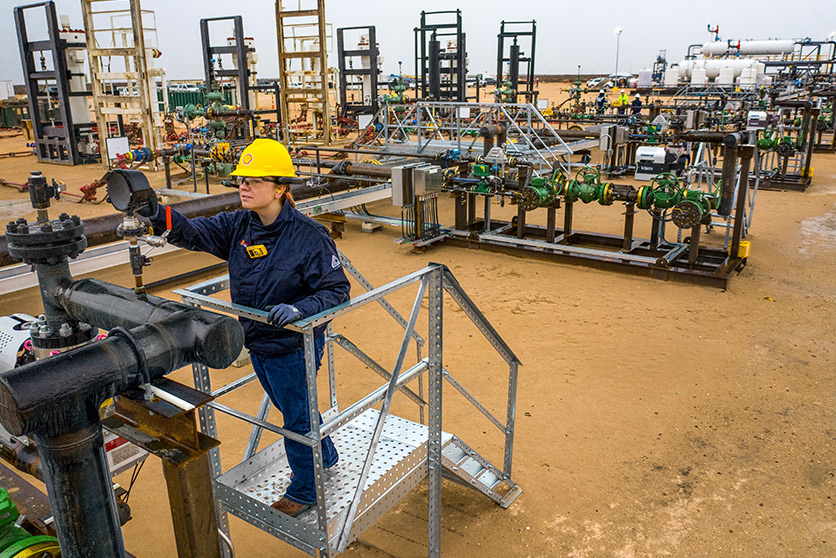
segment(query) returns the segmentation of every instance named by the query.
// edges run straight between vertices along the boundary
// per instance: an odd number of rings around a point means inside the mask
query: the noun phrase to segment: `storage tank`
[[[748,68],[742,71],[736,82],[741,86],[751,86],[756,85],[757,81],[757,68],[753,67],[752,68]]]
[[[678,66],[679,76],[682,78],[689,78],[695,69],[701,69],[705,71],[708,78],[712,79],[718,77],[722,69],[727,68],[734,70],[734,76],[737,77],[743,69],[752,67],[758,64],[757,60],[749,59],[736,59],[717,59],[685,60],[681,61]]]
[[[638,72],[637,87],[640,88],[650,88],[652,84],[652,71],[649,69],[643,69]]]
[[[724,54],[756,56],[757,55],[775,55],[788,54],[793,52],[796,41],[792,39],[772,39],[768,40],[758,40],[736,41],[732,40],[724,41],[712,41],[704,43],[701,49],[703,56],[719,56]]]
[[[733,85],[735,77],[735,70],[732,68],[727,67],[720,69],[719,74],[714,82],[720,85]]]
[[[679,70],[677,66],[673,66],[665,70],[664,77],[664,86],[669,88],[678,86],[679,74]]]

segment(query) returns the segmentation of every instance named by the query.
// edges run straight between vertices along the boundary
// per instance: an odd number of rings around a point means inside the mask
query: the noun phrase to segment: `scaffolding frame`
[[[101,0],[81,0],[87,40],[94,106],[98,127],[100,151],[103,163],[107,163],[110,158],[107,152],[106,138],[112,135],[124,135],[124,118],[140,126],[143,145],[155,152],[162,147],[161,132],[162,123],[161,114],[167,112],[167,95],[163,94],[163,101],[152,100],[151,95],[161,89],[165,92],[165,77],[162,69],[150,67],[147,61],[150,38],[145,34],[156,34],[156,26],[146,27],[143,21],[146,16],[154,19],[154,11],[142,10],[140,0],[127,0],[128,8],[96,10],[94,5]],[[110,72],[111,58],[123,58],[125,72]],[[97,34],[110,33],[111,46],[101,46]],[[109,15],[110,27],[99,27],[96,20]],[[130,26],[121,27],[117,25],[116,19],[130,17]],[[147,163],[149,170],[157,171],[158,165],[155,158]],[[120,93],[118,85],[123,82],[127,84]],[[160,87],[155,86],[158,76],[161,80]]]
[[[204,80],[207,93],[212,91],[217,86],[220,90],[225,78],[234,78],[238,99],[238,105],[243,109],[258,108],[250,105],[250,88],[252,75],[248,62],[248,54],[254,50],[246,45],[243,29],[243,20],[241,15],[199,19],[204,69]],[[235,45],[212,45],[209,26],[212,22],[232,22]],[[230,69],[222,68],[219,57],[224,54],[231,54],[235,60],[236,68]]]
[[[375,114],[379,108],[378,98],[379,82],[379,72],[378,61],[379,51],[376,40],[376,31],[375,26],[357,26],[357,27],[337,28],[337,39],[338,57],[340,77],[339,81],[340,86],[341,113],[343,117],[364,114]],[[345,31],[365,31],[369,45],[367,49],[357,48],[345,49]],[[353,67],[353,61],[367,56],[369,60],[369,68],[363,68]],[[360,99],[349,102],[348,97],[348,85],[359,91]],[[364,78],[368,77],[368,92],[365,89]],[[349,76],[360,77],[359,81],[355,79],[349,79]],[[366,93],[368,93],[369,103],[366,102]]]
[[[512,88],[517,91],[517,96],[523,96],[526,103],[536,104],[539,92],[534,89],[535,69],[536,21],[503,21],[500,26],[500,32],[497,36],[498,40],[496,84],[498,89],[506,77],[512,82]],[[522,52],[518,43],[519,38],[528,39],[530,48],[528,56],[521,56]],[[504,76],[504,66],[506,62],[513,65],[516,59],[517,66],[516,73],[512,67],[508,76]],[[520,90],[520,66],[524,66],[524,74],[525,78],[524,87]],[[526,26],[514,31],[510,26]],[[509,49],[506,49],[506,45],[509,40],[513,41]],[[506,57],[506,50],[510,51]]]
[[[223,473],[217,448],[210,451],[219,513],[229,512],[312,555],[330,557],[345,550],[346,546],[427,476],[429,480],[428,557],[439,558],[441,550],[441,476],[476,489],[505,509],[523,492],[511,478],[519,360],[465,292],[447,267],[436,263],[375,289],[341,253],[342,263],[367,291],[342,304],[284,327],[303,334],[309,405],[312,429],[307,435],[295,434],[266,421],[271,403],[265,396],[255,417],[214,401],[200,408],[201,431],[216,436],[215,409],[254,425],[241,463]],[[508,365],[507,400],[505,422],[498,419],[443,366],[443,302],[445,290]],[[282,464],[283,440],[255,453],[264,429],[308,445],[313,451],[317,506],[295,518],[273,510],[268,503],[280,494],[266,493],[263,481],[289,475],[286,464],[278,470],[272,464]],[[375,301],[382,306],[404,331],[394,368],[389,372],[344,336],[332,333],[330,321]],[[444,379],[504,435],[502,467],[496,467],[457,437],[442,430],[442,384]],[[341,411],[337,401],[334,345],[340,346],[387,382]],[[267,311],[238,305],[210,296],[229,287],[227,275],[176,292],[189,304],[210,308],[266,323]],[[324,422],[320,424],[316,376],[314,328],[325,324],[329,409],[322,413]],[[428,425],[405,420],[389,413],[391,401],[397,391],[428,411]],[[212,391],[207,367],[194,365],[195,388],[219,397],[253,380],[255,373]],[[405,319],[386,301],[386,295],[417,283],[419,287],[409,317]],[[326,474],[322,459],[322,439],[332,434],[342,449],[340,462]],[[415,329],[425,296],[428,302],[428,336],[426,341]],[[416,343],[416,364],[407,366],[407,354],[411,340]],[[417,394],[408,384],[418,379]],[[427,374],[426,397],[421,379]],[[428,348],[428,357],[422,357],[423,346]],[[341,441],[337,438],[346,431],[349,435]],[[362,440],[349,446],[351,437]],[[229,529],[224,517],[221,528]],[[372,407],[381,404],[379,412]]]
[[[422,97],[426,99],[437,93],[437,101],[446,101],[463,102],[467,101],[466,59],[466,35],[462,29],[462,12],[458,9],[454,11],[421,11],[420,26],[414,29],[416,75],[420,78],[419,86]],[[456,52],[431,52],[429,41],[455,37],[456,45]],[[455,14],[455,22],[437,23],[428,23],[428,16],[436,17]],[[438,64],[438,74],[434,74],[433,65]],[[439,83],[433,83],[434,75],[439,79]],[[434,87],[439,90],[434,92]]]
[[[33,128],[33,135],[38,161],[69,165],[81,164],[96,157],[86,156],[79,150],[79,135],[91,131],[93,126],[89,123],[77,124],[73,121],[70,98],[70,83],[71,77],[66,58],[68,49],[74,47],[87,46],[83,43],[69,43],[60,37],[61,30],[57,19],[54,1],[48,1],[14,8],[14,16],[29,107],[29,112]],[[56,95],[59,106],[60,121],[49,122],[41,117],[39,106],[39,83],[54,81],[56,85]],[[42,7],[45,11],[48,39],[41,41],[30,41],[25,19],[27,12]],[[35,52],[51,52],[53,70],[37,70],[35,62]],[[52,108],[47,106],[47,112]]]
[[[325,21],[324,0],[316,0],[316,9],[302,9],[300,0],[295,10],[284,9],[282,0],[275,1],[280,83],[280,100],[283,138],[285,142],[292,145],[299,142],[328,145],[332,142],[331,97],[329,90],[329,72],[327,60],[327,25]],[[302,126],[293,121],[297,111],[306,115]],[[313,27],[313,32],[297,35],[296,30]],[[293,61],[299,61],[302,66],[301,72],[293,69]],[[315,50],[305,50],[308,43],[318,44]],[[305,71],[305,60],[310,63],[311,70]],[[300,77],[302,81],[294,82],[293,77]],[[315,18],[315,22],[307,22],[311,18]]]

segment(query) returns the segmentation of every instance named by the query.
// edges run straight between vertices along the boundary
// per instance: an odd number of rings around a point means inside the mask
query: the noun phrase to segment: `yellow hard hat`
[[[292,160],[286,148],[277,141],[265,138],[258,138],[244,149],[236,167],[230,174],[235,176],[248,177],[260,177],[277,176],[296,177]]]

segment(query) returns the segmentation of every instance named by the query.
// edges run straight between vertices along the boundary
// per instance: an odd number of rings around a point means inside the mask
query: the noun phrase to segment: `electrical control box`
[[[646,146],[639,146],[636,151],[636,167],[634,179],[639,180],[651,180],[657,175],[664,172],[674,172],[684,170],[688,157],[685,153],[683,148],[670,148]]]
[[[756,111],[752,110],[747,112],[747,122],[746,131],[758,131],[766,129],[774,120],[777,120],[777,116],[774,116],[765,111]]]
[[[427,163],[412,163],[392,168],[392,204],[399,207],[410,207],[414,202],[415,197],[422,196],[442,191],[443,182],[442,169],[438,166]]]

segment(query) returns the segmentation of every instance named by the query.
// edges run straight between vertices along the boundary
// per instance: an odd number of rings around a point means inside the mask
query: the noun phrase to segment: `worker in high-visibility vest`
[[[618,107],[617,114],[622,115],[626,113],[626,109],[630,102],[625,90],[622,89],[619,96],[614,105]]]

